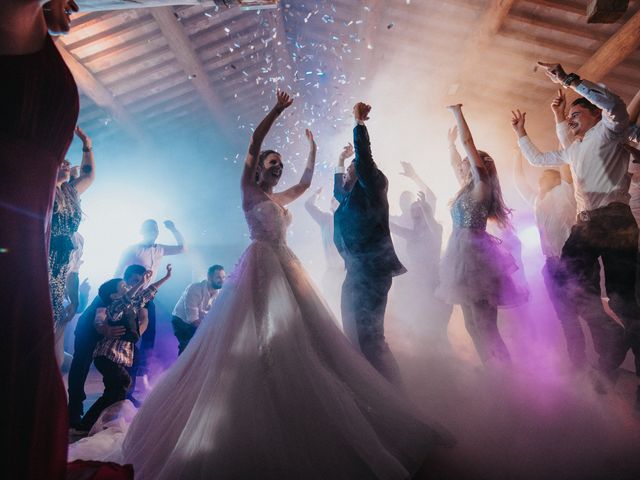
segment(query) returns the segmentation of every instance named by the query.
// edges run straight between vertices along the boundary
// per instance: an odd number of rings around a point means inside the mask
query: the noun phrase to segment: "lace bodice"
[[[282,244],[286,244],[286,234],[287,228],[291,222],[292,216],[289,211],[271,200],[264,200],[245,213],[245,217],[249,227],[251,239],[255,241],[263,241],[271,243]]]
[[[478,201],[473,198],[471,190],[462,193],[456,200],[452,206],[451,211],[451,215],[454,228],[463,228],[486,229],[488,210],[486,204]]]

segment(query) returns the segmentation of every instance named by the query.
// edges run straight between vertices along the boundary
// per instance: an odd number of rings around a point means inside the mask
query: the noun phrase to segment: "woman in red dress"
[[[47,253],[49,225],[57,171],[71,142],[78,115],[79,101],[75,82],[48,33],[65,33],[69,28],[69,12],[78,8],[72,0],[54,0],[42,7],[37,0],[1,0],[0,5],[0,71],[3,77],[3,86],[0,90],[0,302],[2,325],[0,336],[2,396],[5,404],[0,409],[0,443],[0,467],[3,478],[38,479],[61,479],[65,477],[68,433],[64,387],[54,356],[52,311],[47,274]]]

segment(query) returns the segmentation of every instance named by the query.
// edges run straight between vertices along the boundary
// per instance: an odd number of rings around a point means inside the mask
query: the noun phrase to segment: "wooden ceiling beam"
[[[145,135],[130,115],[123,106],[99,80],[74,56],[68,52],[61,41],[57,41],[56,45],[60,53],[75,79],[80,90],[96,104],[108,110],[113,116],[115,120],[119,123],[133,136],[144,139]]]
[[[508,30],[504,30],[498,34],[505,38],[520,41],[530,46],[541,47],[558,53],[558,57],[562,57],[564,55],[573,55],[579,57],[588,58],[593,54],[593,49],[583,48],[585,47],[567,44],[556,40],[545,38],[527,33],[519,30],[510,29]]]
[[[124,76],[128,76],[132,72],[137,70],[138,65],[142,64],[146,69],[146,66],[156,63],[159,61],[163,61],[167,58],[173,58],[173,54],[166,45],[163,44],[150,49],[148,51],[135,55],[130,55],[121,62],[112,64],[111,66],[100,69],[99,73],[102,78]],[[160,60],[157,59],[161,56]]]
[[[630,19],[625,22],[623,26],[619,29],[586,61],[578,71],[578,74],[592,81],[598,81],[608,74],[612,70],[626,59],[630,55],[637,50],[640,45],[640,9]]]
[[[593,41],[601,42],[605,42],[609,37],[606,33],[602,33],[592,28],[577,28],[574,23],[544,19],[540,16],[529,13],[519,13],[513,12],[509,17],[510,20],[523,24],[550,30],[582,38]]]
[[[146,15],[134,21],[119,24],[89,36],[84,36],[76,41],[66,43],[68,50],[73,52],[77,49],[85,47],[93,43],[110,44],[115,37],[125,35],[136,31],[141,27],[151,24],[153,20],[150,15]]]
[[[194,49],[188,36],[176,18],[173,13],[173,9],[169,7],[153,8],[151,12],[157,22],[176,58],[200,95],[213,118],[223,130],[225,125],[224,118],[224,105],[216,93],[211,87],[208,75]]]
[[[577,1],[573,0],[563,0],[559,1],[553,0],[523,0],[527,3],[550,8],[574,14],[581,15],[586,15],[586,6]]]
[[[288,38],[286,33],[285,22],[282,3],[274,10],[264,12],[270,32],[270,36],[272,39],[272,46],[275,56],[274,64],[277,68],[277,72],[281,78],[281,82],[276,86],[283,90],[295,91],[295,82],[294,73],[296,69],[296,63],[290,52]]]

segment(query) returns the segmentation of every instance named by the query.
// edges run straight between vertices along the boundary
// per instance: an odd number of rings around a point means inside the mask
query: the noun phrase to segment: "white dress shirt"
[[[574,90],[603,110],[601,120],[593,127],[586,132],[582,140],[577,139],[564,150],[542,153],[533,143],[528,136],[520,137],[519,144],[523,155],[533,165],[539,166],[570,165],[573,178],[578,211],[589,211],[617,202],[629,204],[629,194],[630,177],[628,173],[629,153],[623,146],[627,139],[628,116],[624,102],[616,95],[593,83],[583,80]],[[559,123],[558,129],[567,128]]]
[[[172,315],[177,317],[187,323],[192,324],[195,322],[200,321],[209,310],[213,302],[218,295],[219,290],[210,291],[207,286],[207,279],[201,282],[193,283],[186,288],[174,308]]]
[[[153,273],[148,283],[152,283],[155,279],[161,261],[164,256],[164,247],[158,244],[154,244],[150,246],[145,246],[138,244],[130,246],[125,252],[120,264],[124,269],[129,266],[135,264],[144,266],[147,270],[151,270]],[[116,276],[120,276],[124,272],[116,272]]]
[[[564,244],[569,236],[576,219],[576,202],[573,187],[566,182],[561,181],[560,185],[556,186],[543,196],[537,195],[534,202],[534,211],[536,222],[539,232],[542,251],[545,257],[560,257]]]

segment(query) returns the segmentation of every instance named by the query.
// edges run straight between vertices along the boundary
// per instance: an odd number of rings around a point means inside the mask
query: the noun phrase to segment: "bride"
[[[317,149],[311,131],[305,131],[311,147],[307,165],[299,184],[281,192],[272,192],[282,175],[283,165],[280,154],[271,150],[261,151],[262,142],[275,120],[293,101],[286,93],[278,92],[276,104],[257,127],[251,139],[241,181],[243,207],[253,240],[190,344],[152,392],[135,417],[123,442],[120,460],[134,465],[136,479],[151,480],[168,479],[405,479],[411,477],[438,445],[446,444],[445,438],[421,421],[409,403],[353,347],[337,327],[328,307],[316,292],[300,262],[286,245],[285,238],[291,215],[285,206],[299,197],[311,185]]]

